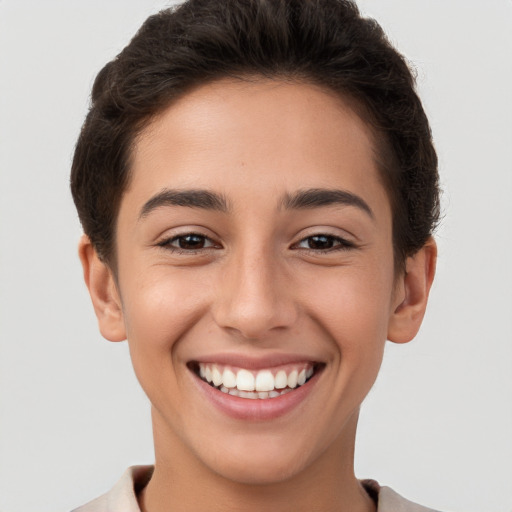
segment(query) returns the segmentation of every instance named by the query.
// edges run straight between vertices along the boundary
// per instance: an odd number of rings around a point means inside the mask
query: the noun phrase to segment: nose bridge
[[[283,329],[292,325],[296,318],[296,308],[290,295],[285,288],[286,277],[279,256],[268,246],[255,247],[248,244],[231,255],[226,264],[218,292],[218,297],[215,313],[216,320],[219,326],[237,332],[241,336],[248,339],[255,339],[263,337],[271,331],[278,329]]]

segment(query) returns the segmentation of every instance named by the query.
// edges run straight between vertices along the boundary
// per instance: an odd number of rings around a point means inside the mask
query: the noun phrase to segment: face
[[[358,116],[336,96],[311,85],[264,81],[245,82],[224,80],[196,89],[161,114],[138,138],[133,156],[132,181],[122,200],[117,225],[118,276],[116,290],[122,328],[127,336],[135,371],[152,404],[157,458],[165,458],[166,450],[203,468],[239,482],[274,482],[292,477],[311,467],[324,464],[352,446],[359,405],[375,381],[393,316],[404,299],[400,286],[395,286],[390,205],[376,168],[371,133]]]

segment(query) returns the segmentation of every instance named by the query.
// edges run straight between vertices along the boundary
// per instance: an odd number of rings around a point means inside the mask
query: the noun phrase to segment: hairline
[[[100,257],[117,277],[117,227],[121,202],[131,186],[135,153],[140,140],[165,113],[168,109],[202,87],[221,82],[257,83],[264,82],[273,82],[287,84],[299,84],[311,86],[329,95],[338,102],[341,108],[348,109],[360,119],[369,139],[378,178],[386,193],[390,205],[392,217],[392,242],[395,277],[399,275],[405,270],[405,263],[406,255],[398,253],[398,248],[395,242],[395,228],[396,216],[401,213],[397,211],[399,203],[393,191],[391,174],[393,171],[391,167],[397,164],[387,136],[384,131],[378,129],[373,121],[373,115],[363,99],[363,94],[360,99],[352,92],[348,90],[336,89],[305,73],[278,71],[270,73],[252,72],[248,71],[235,74],[221,74],[198,80],[171,97],[167,101],[162,100],[160,104],[154,107],[154,111],[140,117],[128,134],[128,140],[126,158],[126,172],[114,213],[111,235],[111,239],[107,253]]]

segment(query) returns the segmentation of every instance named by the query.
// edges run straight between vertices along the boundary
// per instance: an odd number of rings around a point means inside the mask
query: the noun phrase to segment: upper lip
[[[217,365],[231,366],[254,370],[266,369],[280,366],[290,364],[310,363],[315,364],[323,362],[317,358],[302,354],[281,353],[277,353],[258,356],[253,356],[245,354],[229,353],[218,353],[214,354],[207,354],[190,360],[190,363],[219,364]]]

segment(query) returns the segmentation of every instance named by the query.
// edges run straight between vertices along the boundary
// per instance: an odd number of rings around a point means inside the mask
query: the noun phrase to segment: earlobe
[[[93,305],[98,321],[100,332],[107,340],[115,342],[126,340],[126,334],[123,315],[120,298],[114,278],[110,269],[98,256],[89,238],[84,234],[79,243],[79,256],[82,264],[84,279],[90,294]]]
[[[388,340],[398,343],[405,343],[411,341],[417,333],[421,325],[425,312],[432,283],[435,275],[437,252],[437,247],[435,242],[431,237],[424,246],[415,254],[407,258],[405,274],[400,277],[400,281],[397,285],[397,298],[398,304],[394,305],[388,328]]]

